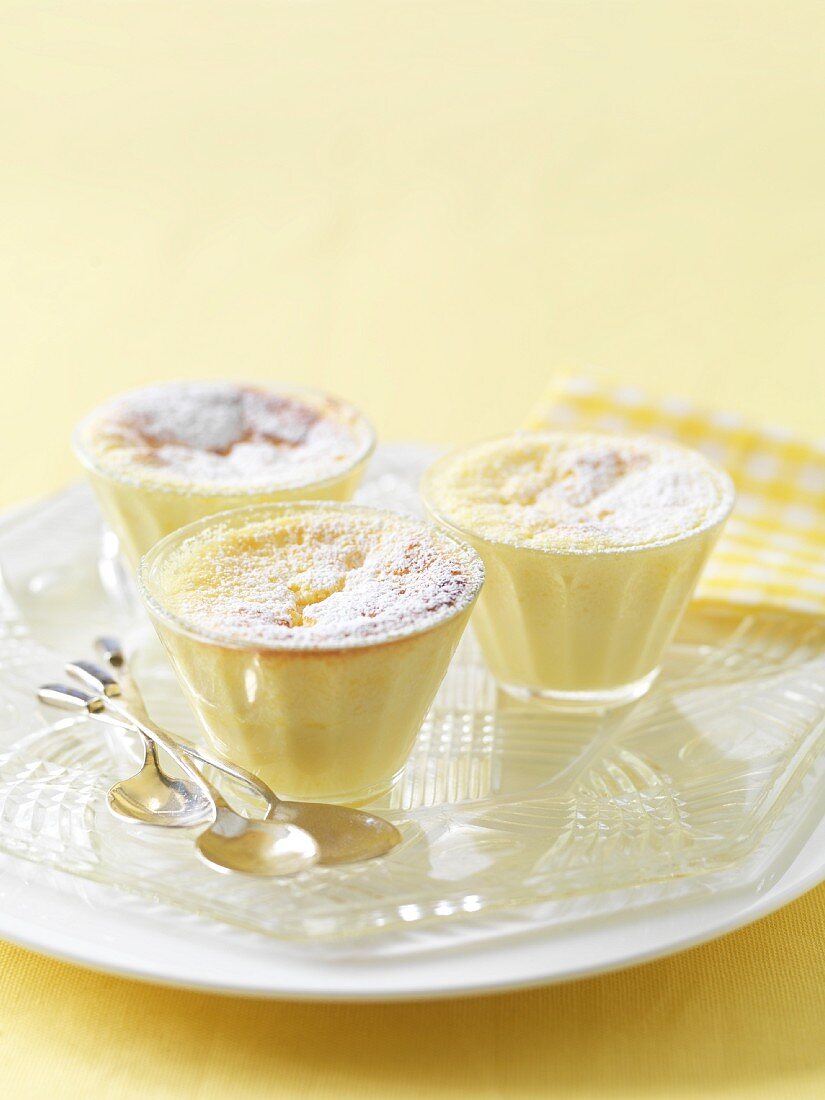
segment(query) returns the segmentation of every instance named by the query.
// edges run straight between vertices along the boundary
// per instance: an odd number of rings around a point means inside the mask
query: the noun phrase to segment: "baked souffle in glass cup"
[[[286,503],[237,509],[185,527],[162,540],[142,559],[138,580],[141,594],[183,689],[208,738],[218,751],[260,776],[281,796],[361,805],[387,791],[398,778],[468,620],[483,580],[483,563],[472,548],[434,526],[396,514],[349,504]]]
[[[255,503],[296,499],[348,500],[356,490],[375,445],[374,430],[359,411],[342,400],[310,390],[284,387],[260,388],[249,385],[218,382],[181,382],[153,386],[121,395],[94,409],[77,427],[73,439],[74,451],[86,468],[103,514],[119,539],[126,557],[134,568],[142,554],[163,536],[193,521],[228,509]]]
[[[578,433],[524,433],[477,444],[438,461],[426,473],[421,489],[430,514],[444,529],[468,540],[484,560],[487,579],[472,621],[488,664],[501,686],[518,698],[540,700],[562,709],[600,710],[642,697],[656,677],[665,647],[676,630],[710,552],[734,503],[734,488],[729,477],[700,454],[658,438]]]

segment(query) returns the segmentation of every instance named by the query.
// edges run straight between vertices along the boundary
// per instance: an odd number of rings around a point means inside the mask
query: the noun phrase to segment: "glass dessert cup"
[[[182,479],[165,483],[157,477],[154,467],[141,468],[137,464],[121,469],[106,462],[96,450],[92,434],[94,421],[107,407],[95,410],[77,427],[72,440],[75,454],[84,467],[105,520],[118,539],[120,548],[131,567],[136,570],[141,557],[159,540],[172,532],[197,520],[235,508],[275,502],[305,500],[349,501],[358,487],[375,447],[375,431],[359,411],[344,402],[307,389],[280,387],[269,392],[312,405],[333,407],[353,432],[353,452],[349,461],[337,464],[335,470],[319,476],[317,469],[305,477],[293,475],[287,482],[275,472],[268,483],[245,482],[243,476],[225,484]]]
[[[290,640],[262,642],[195,627],[168,609],[166,574],[180,549],[219,527],[230,534],[250,524],[295,515],[326,513],[347,516],[369,516],[384,524],[402,522],[444,540],[444,533],[391,513],[347,504],[321,503],[284,503],[239,509],[192,524],[163,539],[142,560],[138,581],[143,600],[180,683],[209,741],[218,751],[257,774],[283,797],[361,805],[388,791],[400,776],[417,734],[468,621],[483,580],[483,566],[470,548],[449,536],[444,546],[454,547],[469,565],[466,590],[460,601],[437,619],[376,636],[292,644]]]
[[[733,486],[726,474],[707,464],[719,480],[720,502],[708,523],[661,541],[637,545],[558,549],[533,547],[482,535],[448,515],[438,504],[438,481],[451,462],[473,449],[437,461],[426,473],[421,489],[429,515],[445,530],[470,543],[483,559],[487,579],[473,615],[473,625],[487,663],[503,690],[520,699],[537,701],[560,710],[599,711],[629,703],[643,696],[655,680],[664,650],[678,627],[708,557],[733,506]]]

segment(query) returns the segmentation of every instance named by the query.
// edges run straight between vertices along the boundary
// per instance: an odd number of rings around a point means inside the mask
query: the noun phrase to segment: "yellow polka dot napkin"
[[[773,604],[808,612],[825,612],[825,446],[801,441],[778,429],[757,429],[745,425],[736,414],[704,411],[676,398],[656,399],[635,388],[604,388],[587,378],[562,377],[553,381],[527,423],[530,428],[586,429],[650,434],[668,437],[696,449],[727,470],[735,482],[738,494],[735,508],[705,572],[696,597],[757,604]]]

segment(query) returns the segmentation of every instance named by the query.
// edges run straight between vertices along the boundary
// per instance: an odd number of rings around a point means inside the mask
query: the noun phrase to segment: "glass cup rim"
[[[202,518],[175,530],[158,541],[141,558],[137,573],[137,586],[144,605],[151,615],[179,634],[197,641],[240,651],[277,652],[299,656],[375,648],[427,633],[451,621],[472,608],[481,590],[485,577],[484,563],[475,549],[464,540],[442,530],[428,520],[352,502],[298,500],[259,503],[233,508]],[[428,527],[434,527],[440,537],[445,538],[471,556],[476,575],[465,599],[446,614],[429,623],[385,633],[376,638],[356,638],[346,641],[314,642],[308,646],[251,639],[245,640],[215,631],[194,627],[167,610],[150,589],[148,574],[169,551],[204,528],[233,519],[241,523],[244,517],[262,513],[280,513],[296,509],[303,511],[340,511],[400,518]]]
[[[736,503],[735,483],[726,471],[699,451],[672,440],[643,433],[628,433],[584,430],[567,431],[563,429],[539,430],[527,429],[523,431],[504,433],[453,449],[442,455],[429,465],[422,476],[420,484],[420,494],[427,511],[434,521],[464,540],[474,540],[489,546],[553,557],[613,556],[631,553],[638,554],[663,548],[686,541],[722,526],[729,517]],[[688,531],[652,542],[612,547],[536,547],[488,537],[459,524],[434,504],[428,490],[437,471],[459,457],[487,444],[517,438],[570,436],[571,435],[591,435],[622,440],[649,439],[692,454],[699,454],[718,478],[722,491],[719,503],[706,521]]]
[[[86,470],[113,483],[144,491],[168,495],[241,499],[262,496],[272,493],[322,489],[343,479],[369,460],[377,446],[377,434],[375,428],[360,408],[334,394],[311,387],[287,384],[263,385],[252,382],[240,382],[216,379],[202,379],[156,383],[159,388],[191,381],[208,384],[236,386],[240,388],[263,389],[267,394],[303,396],[334,401],[344,409],[355,414],[359,427],[363,429],[364,439],[350,461],[335,473],[319,478],[295,481],[287,484],[274,482],[251,485],[230,484],[224,487],[217,484],[205,490],[182,485],[157,483],[133,475],[120,473],[105,466],[90,453],[82,438],[85,431],[100,411],[117,398],[139,393],[152,385],[140,386],[115,395],[91,409],[75,426],[71,435],[71,444],[74,455]]]

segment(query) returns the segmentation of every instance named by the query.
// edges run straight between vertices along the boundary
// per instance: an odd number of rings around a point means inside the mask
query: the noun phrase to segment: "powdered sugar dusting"
[[[170,487],[232,489],[287,488],[334,476],[368,453],[372,435],[364,420],[349,404],[309,392],[276,393],[234,384],[188,382],[151,387],[119,397],[93,414],[81,431],[81,443],[109,475]]]
[[[442,462],[429,479],[427,494],[434,508],[457,526],[486,538],[541,549],[583,550],[647,545],[689,533],[725,515],[732,498],[731,481],[700,454],[658,439],[590,434],[522,433],[479,445]]]
[[[472,600],[484,576],[481,561],[474,552],[420,522],[370,509],[299,506],[254,513],[249,519],[217,521],[186,540],[171,553],[161,575],[162,606],[191,629],[245,642],[305,647],[375,641],[438,623]]]

